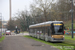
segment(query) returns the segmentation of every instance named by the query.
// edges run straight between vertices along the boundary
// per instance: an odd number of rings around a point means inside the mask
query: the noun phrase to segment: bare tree
[[[16,29],[15,28],[15,22],[12,18],[11,21],[8,21],[7,28],[7,29],[12,30]]]
[[[33,6],[33,7],[30,7],[33,8],[34,7],[35,9],[34,9],[37,15],[38,15],[38,13],[43,15],[44,18],[44,21],[47,21],[47,13],[50,12],[49,10],[51,6],[52,1],[51,0],[34,0],[34,3],[31,5],[31,6]],[[32,8],[31,10],[33,10]],[[33,5],[33,4],[35,4]],[[34,6],[35,5],[35,6]]]

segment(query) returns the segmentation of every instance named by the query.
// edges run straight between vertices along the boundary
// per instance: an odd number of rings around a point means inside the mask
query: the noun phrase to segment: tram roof
[[[39,26],[49,24],[57,22],[64,22],[62,21],[49,21],[41,23],[40,23],[28,26],[30,27]]]

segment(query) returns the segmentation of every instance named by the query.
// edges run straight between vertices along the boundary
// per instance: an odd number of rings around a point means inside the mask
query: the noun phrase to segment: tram
[[[39,39],[42,39],[46,41],[58,42],[56,41],[61,42],[65,41],[64,40],[64,26],[63,21],[49,21],[45,22],[32,25],[29,26],[29,35],[33,37],[35,37]]]

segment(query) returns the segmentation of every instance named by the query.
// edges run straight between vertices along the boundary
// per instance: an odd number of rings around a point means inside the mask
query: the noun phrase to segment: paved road
[[[60,50],[52,47],[52,46],[44,44],[44,43],[36,41],[32,39],[23,37],[24,36],[6,36],[4,41],[2,43],[0,47],[0,50]]]

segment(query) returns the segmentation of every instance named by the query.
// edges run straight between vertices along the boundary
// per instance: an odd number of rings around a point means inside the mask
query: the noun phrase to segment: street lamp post
[[[72,12],[71,15],[72,13],[72,39],[73,37],[73,0],[72,1],[72,10],[71,8]]]
[[[10,13],[9,11],[10,20],[11,22],[11,0],[9,0],[9,7],[10,11],[9,9]]]

